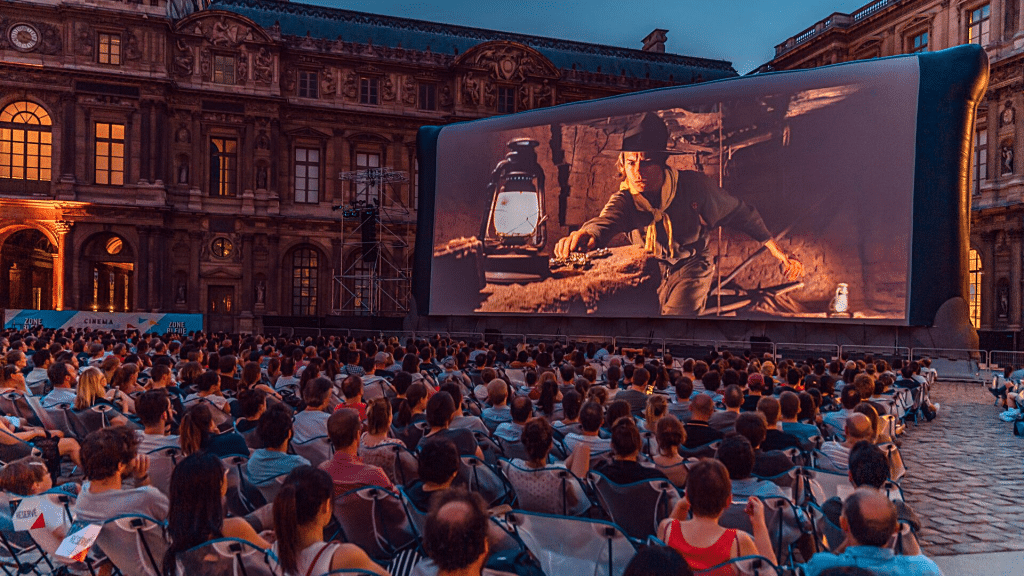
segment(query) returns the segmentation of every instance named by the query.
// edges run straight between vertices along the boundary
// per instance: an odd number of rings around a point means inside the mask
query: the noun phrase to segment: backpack
[[[1019,418],[1013,422],[1013,434],[1017,436],[1024,436],[1024,418]]]

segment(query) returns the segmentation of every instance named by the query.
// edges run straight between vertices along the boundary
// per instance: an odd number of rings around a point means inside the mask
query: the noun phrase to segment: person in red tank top
[[[661,522],[658,531],[658,537],[683,555],[694,571],[706,570],[740,556],[755,555],[763,556],[773,563],[777,562],[765,522],[763,503],[756,497],[749,497],[746,509],[751,521],[753,536],[737,529],[727,529],[719,525],[719,519],[732,502],[731,483],[725,466],[717,460],[703,460],[690,470],[686,487],[686,497],[679,501],[669,517]],[[738,573],[732,566],[726,566],[707,575],[709,576],[732,576]],[[692,518],[686,519],[691,511]]]

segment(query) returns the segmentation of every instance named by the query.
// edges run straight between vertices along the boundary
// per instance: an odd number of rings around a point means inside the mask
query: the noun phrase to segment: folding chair
[[[824,513],[820,506],[813,503],[809,503],[806,508],[810,515],[813,539],[815,544],[815,552],[828,551],[835,551],[845,540],[845,533],[841,527],[833,523]]]
[[[222,538],[208,542],[177,554],[176,562],[178,574],[192,576],[213,576],[234,575],[257,576],[272,576],[276,574],[268,552],[259,548],[248,541],[232,538]]]
[[[484,455],[485,462],[492,465],[497,465],[498,459],[506,456],[501,446],[489,435],[479,431],[473,431],[474,437],[477,443]]]
[[[471,492],[479,493],[489,505],[493,506],[510,502],[512,498],[513,491],[511,486],[499,472],[475,456],[462,456],[461,463],[456,482],[464,483]]]
[[[40,561],[45,560],[46,564],[53,570],[53,564],[60,566],[55,573],[60,573],[63,568],[75,573],[89,572],[91,576],[96,576],[96,569],[102,565],[109,562],[107,558],[95,553],[91,554],[82,562],[77,562],[57,556],[56,552],[62,542],[61,538],[56,537],[49,527],[31,530],[26,532],[42,555]],[[69,533],[73,523],[71,508],[76,497],[59,489],[53,489],[41,495],[47,498],[54,507],[62,510],[62,524]],[[0,510],[15,510],[23,497],[4,493],[0,493]],[[31,571],[26,569],[23,565],[18,574],[27,573]],[[0,554],[5,551],[9,554],[6,542]],[[6,561],[0,558],[0,563]],[[15,541],[20,543],[20,538]],[[5,531],[4,535],[10,534]]]
[[[425,530],[426,520],[428,513],[420,510],[414,505],[406,493],[403,488],[399,487],[398,494],[406,511],[409,520],[416,532],[420,535],[424,534]]]
[[[662,520],[668,517],[679,498],[679,493],[675,486],[666,480],[649,480],[625,484],[616,484],[599,472],[591,471],[586,477],[595,490],[600,505],[614,523],[619,526],[633,539],[641,541],[657,533],[658,526]]]
[[[334,453],[333,446],[326,434],[300,442],[292,442],[291,445],[295,453],[307,459],[313,467],[317,467],[324,462],[331,459]]]
[[[228,486],[227,505],[230,512],[238,516],[244,516],[253,512],[268,503],[260,490],[248,480],[246,469],[248,458],[241,456],[230,456],[221,460],[229,467],[227,478]]]
[[[516,510],[505,515],[506,522],[526,547],[538,560],[544,573],[550,575],[585,574],[595,576],[616,576],[621,574],[636,552],[636,546],[620,527],[605,521],[544,514]]]
[[[361,457],[366,464],[372,464],[381,467],[395,485],[401,485],[405,486],[418,479],[418,457],[415,452],[408,450],[404,445],[396,443],[383,443],[373,447],[361,448]]]
[[[334,517],[339,523],[341,535],[345,541],[359,546],[372,558],[379,561],[387,561],[402,549],[417,542],[417,534],[411,523],[400,496],[384,488],[376,486],[368,486],[349,491],[333,499]]]
[[[710,443],[690,449],[681,446],[678,453],[685,458],[713,458],[716,456],[718,448],[721,443],[720,439]]]
[[[18,417],[27,420],[32,425],[42,425],[38,421],[36,417],[23,394],[13,390],[8,391],[0,394],[0,411],[8,415]]]
[[[884,452],[890,469],[890,479],[898,484],[905,475],[907,470],[904,465],[902,457],[898,447],[894,444],[890,443],[880,444],[877,447]]]
[[[79,429],[72,421],[68,414],[71,408],[70,404],[58,404],[51,407],[41,409],[46,418],[50,422],[43,422],[44,426],[50,430],[57,430],[63,433],[66,437],[80,440],[84,439],[83,435],[84,430]],[[49,424],[49,426],[44,425]]]
[[[96,544],[124,576],[160,576],[162,560],[168,546],[165,530],[165,523],[144,515],[129,514],[116,516],[103,522]]]
[[[570,516],[578,516],[584,514],[591,506],[583,482],[570,471],[564,468],[552,467],[533,469],[518,466],[503,458],[499,463],[503,473],[508,480],[515,494],[517,509],[531,512]],[[575,495],[576,503],[571,506],[569,495],[571,491]],[[544,487],[548,490],[542,490],[537,487]]]
[[[521,441],[510,441],[493,435],[494,442],[501,448],[501,451],[505,458],[512,459],[520,459],[524,461],[529,460],[529,456],[526,451],[525,447]]]
[[[263,502],[267,504],[272,503],[283,485],[284,480],[287,476],[287,473],[275,477],[263,485],[254,485],[247,477],[241,479],[241,486],[245,486],[245,490],[250,490],[250,486],[255,487],[262,496]],[[257,500],[252,503],[256,503],[258,508],[260,505]]]
[[[807,523],[805,514],[786,498],[770,497],[760,498],[764,505],[765,511],[765,521],[777,559],[781,562],[790,556],[792,547],[804,533],[811,530]],[[726,510],[720,518],[720,526],[742,530],[752,534],[752,526],[750,520],[745,511],[747,503],[746,499],[736,499]]]
[[[797,574],[794,570],[777,566],[765,557],[751,555],[734,558],[728,561],[706,569],[692,572],[696,576],[709,576],[727,573],[736,574],[740,576],[783,576],[789,574]]]
[[[182,459],[181,450],[173,446],[169,446],[152,450],[146,453],[150,460],[149,473],[151,480],[151,485],[158,489],[165,495],[169,495],[169,487],[173,471],[177,464],[178,460]]]
[[[801,472],[806,478],[807,496],[810,501],[820,506],[829,499],[835,497],[842,499],[854,491],[854,486],[850,483],[848,474],[841,474],[813,468],[802,468]]]
[[[49,532],[48,530],[24,531],[14,531],[12,524],[12,515],[23,498],[16,495],[0,492],[0,523],[5,527],[0,530],[0,569],[6,575],[21,574],[40,574],[54,572],[53,564],[48,557],[46,550],[33,537],[31,532]]]
[[[806,496],[804,486],[805,476],[801,473],[800,468],[795,467],[778,475],[767,477],[754,475],[755,478],[766,481],[771,482],[782,489],[788,499],[798,505],[802,505]]]

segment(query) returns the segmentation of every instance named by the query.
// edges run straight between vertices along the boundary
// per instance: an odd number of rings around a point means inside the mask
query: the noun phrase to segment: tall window
[[[913,36],[910,43],[910,49],[911,53],[919,53],[928,51],[929,33],[926,31]]]
[[[420,83],[418,87],[419,97],[419,109],[429,111],[437,110],[436,99],[437,85],[433,83]]]
[[[515,88],[499,86],[497,89],[497,110],[498,114],[515,113]]]
[[[310,98],[318,98],[318,72],[314,71],[299,71],[298,94],[299,97]]]
[[[215,54],[213,60],[213,73],[212,82],[231,85],[235,83],[235,57],[228,55],[219,55]]]
[[[969,253],[969,307],[970,321],[975,329],[980,328],[981,294],[981,276],[982,268],[980,256],[976,250],[971,249]]]
[[[968,43],[978,44],[982,46],[988,45],[990,41],[990,8],[989,4],[985,4],[970,11],[968,15]]]
[[[980,189],[981,183],[987,180],[987,162],[988,158],[987,145],[987,128],[981,128],[976,131],[975,138],[975,149],[974,166],[972,184],[974,194],[980,194]]]
[[[378,180],[366,179],[366,181],[356,182],[355,202],[362,202],[369,204],[377,198],[377,192]],[[381,155],[378,153],[356,153],[356,171],[362,171],[380,167],[381,163]]]
[[[120,35],[103,33],[98,33],[98,62],[102,64],[120,65],[121,61],[121,39]]]
[[[319,203],[320,153],[319,149],[305,148],[295,148],[295,203]]]
[[[375,105],[379,104],[379,79],[375,78],[360,78],[360,104],[366,104]]]
[[[0,178],[22,180],[46,181],[51,179],[51,159],[52,125],[50,117],[43,108],[32,102],[22,101],[10,104],[0,112]]]
[[[99,122],[95,123],[95,175],[94,180],[96,184],[120,186],[124,184],[124,152],[125,126],[121,124],[104,123]]]
[[[215,196],[236,196],[237,166],[237,140],[224,138],[212,138],[210,142],[210,195]]]
[[[292,314],[298,316],[311,316],[316,315],[317,311],[318,257],[317,252],[309,248],[302,248],[294,251],[292,265]]]

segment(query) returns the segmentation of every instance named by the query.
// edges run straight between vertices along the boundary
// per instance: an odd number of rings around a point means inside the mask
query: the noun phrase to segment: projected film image
[[[430,313],[594,315],[609,317],[702,317],[838,319],[900,323],[906,322],[914,181],[917,77],[916,59],[877,62],[822,71],[651,92],[447,127],[438,137]]]

